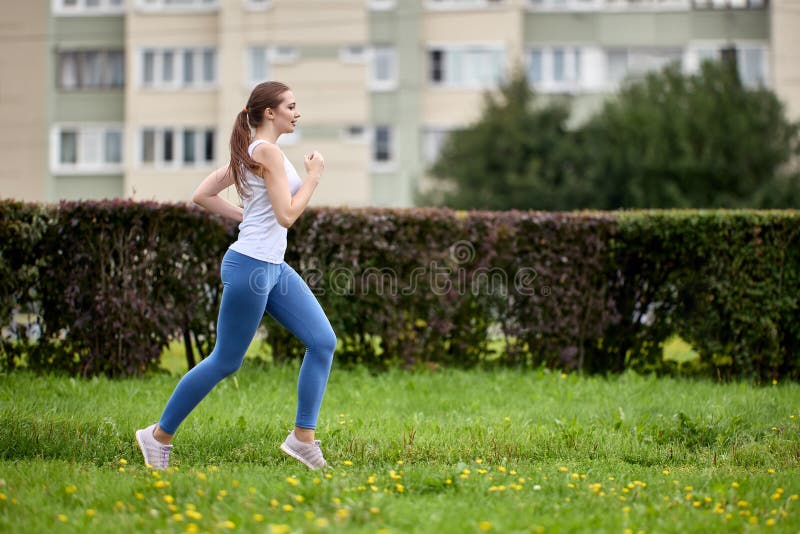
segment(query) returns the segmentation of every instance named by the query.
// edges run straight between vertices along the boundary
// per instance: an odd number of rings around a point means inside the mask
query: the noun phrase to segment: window
[[[368,56],[368,49],[363,45],[350,45],[341,47],[339,51],[339,60],[345,63],[362,63],[366,61]]]
[[[458,88],[488,88],[496,86],[503,81],[505,69],[505,54],[503,48],[499,46],[466,45],[468,46],[454,46],[432,47],[429,51],[429,80],[434,85]]]
[[[708,60],[716,61],[722,59],[723,52],[728,53],[736,63],[739,76],[743,84],[748,87],[755,87],[767,85],[768,63],[768,48],[766,44],[759,42],[740,42],[736,43],[712,42],[692,44],[686,54],[685,68],[686,72],[697,72],[702,62]]]
[[[392,127],[384,125],[375,126],[373,133],[372,154],[372,170],[378,172],[384,172],[393,170],[391,166],[394,158],[393,150]]]
[[[452,128],[433,127],[426,127],[423,132],[423,153],[425,161],[428,165],[433,165],[437,160],[441,152],[441,150],[448,136],[452,130]]]
[[[186,11],[214,11],[218,9],[219,5],[219,0],[137,0],[138,7],[142,11],[160,12],[167,11],[185,12]]]
[[[660,10],[689,9],[691,0],[528,0],[528,7],[533,10],[556,11],[582,11],[608,9],[611,10]]]
[[[367,6],[370,10],[377,11],[384,11],[394,9],[396,4],[396,0],[367,0]]]
[[[170,167],[176,168],[213,165],[215,160],[215,131],[210,128],[193,128],[165,127],[163,128],[145,128],[141,130],[140,142],[139,161],[143,166]]]
[[[66,124],[55,126],[52,131],[51,171],[55,174],[99,174],[118,173],[122,172],[122,134],[123,126],[119,124],[106,125],[86,124],[79,124],[73,125]]]
[[[426,7],[430,9],[480,9],[504,4],[505,0],[426,0],[425,3]]]
[[[296,62],[299,58],[299,51],[297,47],[291,46],[276,46],[270,49],[270,58],[273,63],[280,63],[282,64]]]
[[[611,49],[607,51],[607,81],[611,84],[617,84],[629,76],[640,77],[649,72],[660,70],[674,62],[682,62],[682,49],[636,48],[629,49]]]
[[[91,15],[112,15],[124,13],[124,0],[52,0],[52,9],[54,14],[59,16],[70,15],[86,16]]]
[[[542,92],[572,92],[584,88],[583,75],[583,53],[581,47],[569,46],[548,46],[529,49],[527,53],[527,76],[529,83]]]
[[[246,9],[253,11],[262,11],[268,9],[272,4],[272,0],[243,0]]]
[[[164,89],[195,88],[206,88],[213,87],[216,83],[216,50],[211,48],[163,49],[150,48],[141,50],[141,66],[140,83],[142,87]]]
[[[767,0],[692,0],[692,7],[696,9],[761,9],[766,7]]]
[[[370,79],[370,88],[374,91],[383,91],[396,89],[397,85],[396,56],[394,48],[389,46],[376,46],[372,48],[371,56]]]
[[[64,51],[58,52],[57,61],[57,80],[58,88],[66,90],[99,89],[120,88],[124,87],[124,56],[122,51],[90,50],[92,51]]]
[[[248,50],[248,76],[247,81],[249,85],[254,85],[270,79],[271,73],[268,48],[263,46],[259,47],[250,47]]]
[[[367,129],[362,125],[349,125],[342,129],[341,136],[343,141],[351,143],[364,143],[367,139]]]

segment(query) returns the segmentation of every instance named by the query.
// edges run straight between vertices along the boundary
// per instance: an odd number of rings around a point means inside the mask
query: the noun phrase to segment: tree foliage
[[[521,73],[500,89],[498,97],[487,95],[483,116],[470,127],[453,133],[445,144],[438,160],[431,170],[438,187],[435,202],[457,208],[521,209],[560,209],[792,207],[800,206],[800,175],[789,168],[800,151],[798,124],[787,120],[783,105],[770,89],[745,87],[730,64],[706,62],[696,75],[683,75],[675,65],[628,83],[583,125],[569,130],[570,106],[563,101],[540,105]]]

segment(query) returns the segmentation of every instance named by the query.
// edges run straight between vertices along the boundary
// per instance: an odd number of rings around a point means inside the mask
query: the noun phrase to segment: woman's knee
[[[332,328],[329,327],[320,334],[321,335],[316,336],[316,348],[321,351],[332,356],[335,350],[337,343],[337,338]]]

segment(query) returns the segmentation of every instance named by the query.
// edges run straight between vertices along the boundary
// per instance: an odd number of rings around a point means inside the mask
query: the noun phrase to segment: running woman
[[[298,401],[294,428],[280,447],[283,452],[315,470],[327,467],[315,433],[318,415],[326,387],[337,340],[330,323],[317,300],[303,279],[283,260],[287,244],[287,230],[302,214],[320,181],[325,166],[323,157],[317,150],[303,158],[307,177],[302,181],[294,167],[276,143],[280,135],[294,132],[299,115],[293,92],[283,83],[272,81],[259,84],[253,90],[245,107],[237,116],[230,142],[231,162],[208,175],[193,193],[193,201],[211,212],[240,222],[238,239],[229,247],[220,264],[223,289],[218,319],[216,344],[211,354],[183,376],[168,401],[159,421],[135,433],[146,464],[157,469],[168,468],[173,436],[181,423],[218,382],[238,370],[265,311],[306,345],[298,381]],[[243,209],[226,201],[218,193],[234,184],[242,201]]]

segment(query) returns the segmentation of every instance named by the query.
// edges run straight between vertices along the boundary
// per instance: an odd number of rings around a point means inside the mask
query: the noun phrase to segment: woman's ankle
[[[164,431],[157,425],[153,432],[153,437],[158,441],[163,444],[167,445],[171,444],[171,442],[173,435],[169,434]]]

